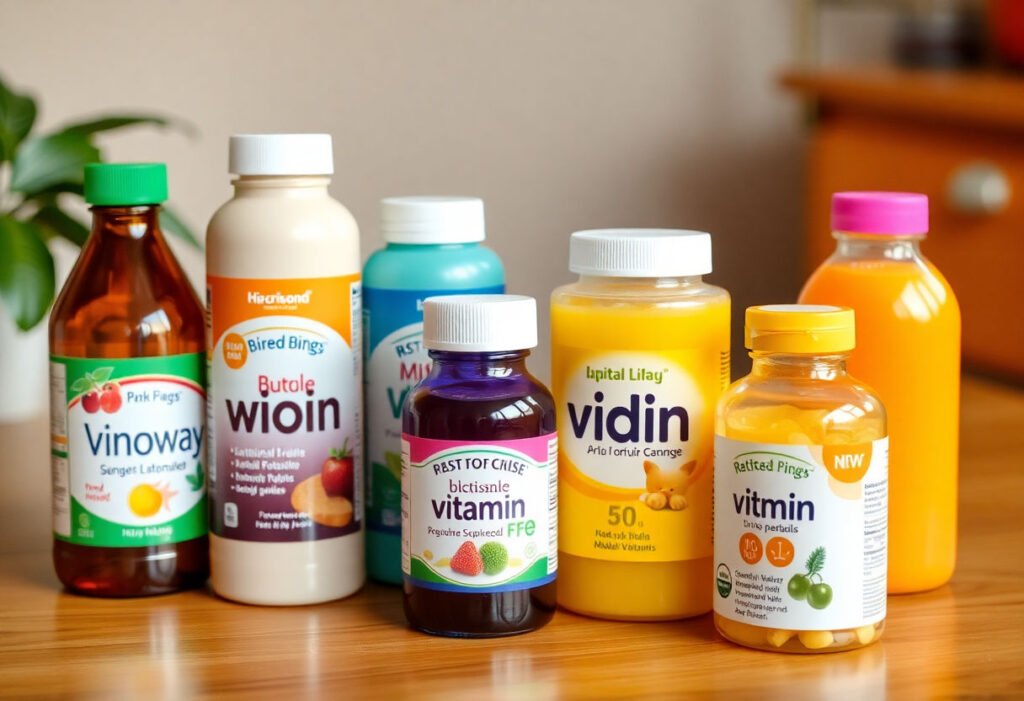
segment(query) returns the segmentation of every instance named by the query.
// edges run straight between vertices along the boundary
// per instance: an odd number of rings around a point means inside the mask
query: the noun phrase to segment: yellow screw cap
[[[854,311],[846,307],[819,305],[786,304],[756,306],[747,308],[745,318],[745,346],[754,351],[812,354],[822,354],[848,352],[855,348],[855,332]]]

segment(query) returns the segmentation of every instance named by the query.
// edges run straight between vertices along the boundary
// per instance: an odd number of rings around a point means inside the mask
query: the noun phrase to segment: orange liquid
[[[940,273],[924,259],[892,260],[854,260],[845,258],[826,261],[810,278],[800,296],[800,303],[852,306],[856,314],[857,347],[848,361],[849,373],[871,386],[880,396],[888,413],[890,437],[888,583],[889,593],[917,592],[941,586],[952,577],[956,556],[960,343],[961,319],[954,293]]]

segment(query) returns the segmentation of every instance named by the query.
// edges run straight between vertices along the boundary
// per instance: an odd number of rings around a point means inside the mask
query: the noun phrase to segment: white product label
[[[327,278],[256,280],[208,276],[208,305],[211,336],[209,424],[215,437],[210,453],[211,531],[220,537],[253,542],[291,542],[334,538],[359,532],[362,523],[361,452],[361,395],[360,300],[358,275]]]
[[[54,534],[58,539],[79,545],[103,547],[138,547],[180,542],[205,536],[207,528],[205,471],[203,467],[206,429],[204,425],[205,402],[202,353],[121,359],[88,359],[51,356],[51,456]]]
[[[757,626],[794,630],[841,630],[875,623],[885,618],[886,594],[888,438],[860,444],[815,446],[754,443],[716,436],[714,497],[715,583],[714,612],[728,619]]]
[[[407,579],[415,585],[445,591],[487,593],[533,588],[553,581],[557,568],[557,441],[555,433],[528,439],[485,442],[434,440],[405,435],[402,441],[402,566]]]

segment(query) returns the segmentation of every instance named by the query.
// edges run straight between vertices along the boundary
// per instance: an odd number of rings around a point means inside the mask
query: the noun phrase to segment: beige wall
[[[571,279],[566,267],[567,235],[575,229],[608,226],[663,226],[707,229],[715,234],[715,281],[734,292],[736,311],[749,303],[786,301],[798,286],[800,172],[799,121],[796,105],[774,87],[773,78],[795,56],[795,2],[784,0],[372,0],[361,1],[191,0],[173,2],[0,0],[0,70],[8,81],[39,95],[42,125],[53,126],[73,115],[119,109],[153,110],[186,118],[200,130],[195,138],[143,129],[104,138],[108,159],[168,161],[171,175],[171,199],[198,230],[230,192],[226,171],[226,137],[235,131],[330,131],[334,136],[337,170],[332,189],[360,221],[364,256],[377,245],[377,199],[396,194],[477,194],[486,200],[490,242],[506,260],[510,289],[545,299],[553,287]],[[201,256],[181,254],[196,282],[202,279]],[[535,367],[547,376],[546,334]]]
[[[7,80],[41,98],[41,124],[50,128],[75,115],[127,108],[180,115],[199,127],[197,137],[139,129],[103,140],[110,159],[168,161],[172,201],[198,231],[230,192],[226,171],[226,137],[236,131],[324,130],[334,134],[337,170],[332,192],[350,207],[362,226],[364,255],[377,246],[377,199],[392,194],[477,194],[486,199],[490,242],[508,263],[510,289],[545,299],[553,287],[571,279],[566,267],[568,234],[575,229],[606,226],[698,227],[715,233],[715,281],[734,292],[734,329],[746,304],[790,299],[799,284],[800,119],[797,106],[773,86],[773,78],[795,55],[795,2],[784,0],[389,0],[344,1],[190,0],[172,2],[0,0],[0,69]],[[47,475],[45,419],[23,426],[0,426],[0,441],[14,470],[0,506],[4,519],[32,524],[33,541],[0,544],[19,549],[46,548],[49,516],[47,479],[22,479],[23,474]],[[202,281],[202,255],[178,247],[194,281]],[[546,314],[535,370],[547,377]]]

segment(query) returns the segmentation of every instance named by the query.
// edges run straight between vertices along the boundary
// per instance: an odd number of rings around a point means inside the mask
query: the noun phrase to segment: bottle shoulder
[[[205,346],[205,314],[201,302],[169,247],[161,240],[129,243],[133,251],[118,250],[91,236],[52,307],[49,325],[51,352],[72,357],[127,357],[167,355],[202,351]]]
[[[470,441],[492,441],[531,438],[555,433],[556,424],[556,407],[551,393],[535,378],[525,373],[510,377],[466,379],[439,377],[433,375],[416,387],[405,404],[402,417],[403,433],[425,438]]]
[[[558,306],[620,306],[626,304],[638,304],[660,306],[669,306],[730,305],[731,299],[728,290],[702,281],[679,286],[662,287],[646,283],[628,284],[612,281],[607,284],[577,281],[557,287],[551,294],[551,304]]]
[[[207,227],[206,252],[208,274],[225,276],[262,278],[317,277],[350,274],[359,270],[359,230],[355,219],[344,205],[328,196],[320,197],[235,197],[224,203],[214,214]]]
[[[961,312],[954,290],[936,266],[919,254],[900,260],[851,257],[836,252],[819,266],[809,277],[799,295],[799,303],[840,305],[853,308],[858,316],[858,322],[863,321],[877,334],[879,328],[902,328],[919,337],[930,337],[928,344],[945,348],[959,344]]]
[[[723,394],[718,403],[716,425],[719,433],[726,436],[782,443],[801,442],[798,436],[807,436],[812,443],[847,442],[855,440],[873,440],[887,436],[887,418],[884,406],[874,390],[849,375],[829,380],[759,377],[749,375],[733,383]]]
[[[372,253],[363,268],[364,283],[368,286],[386,289],[428,290],[470,290],[503,286],[505,281],[504,266],[498,254],[491,249],[479,244],[464,244],[460,245],[438,245],[385,247]]]

